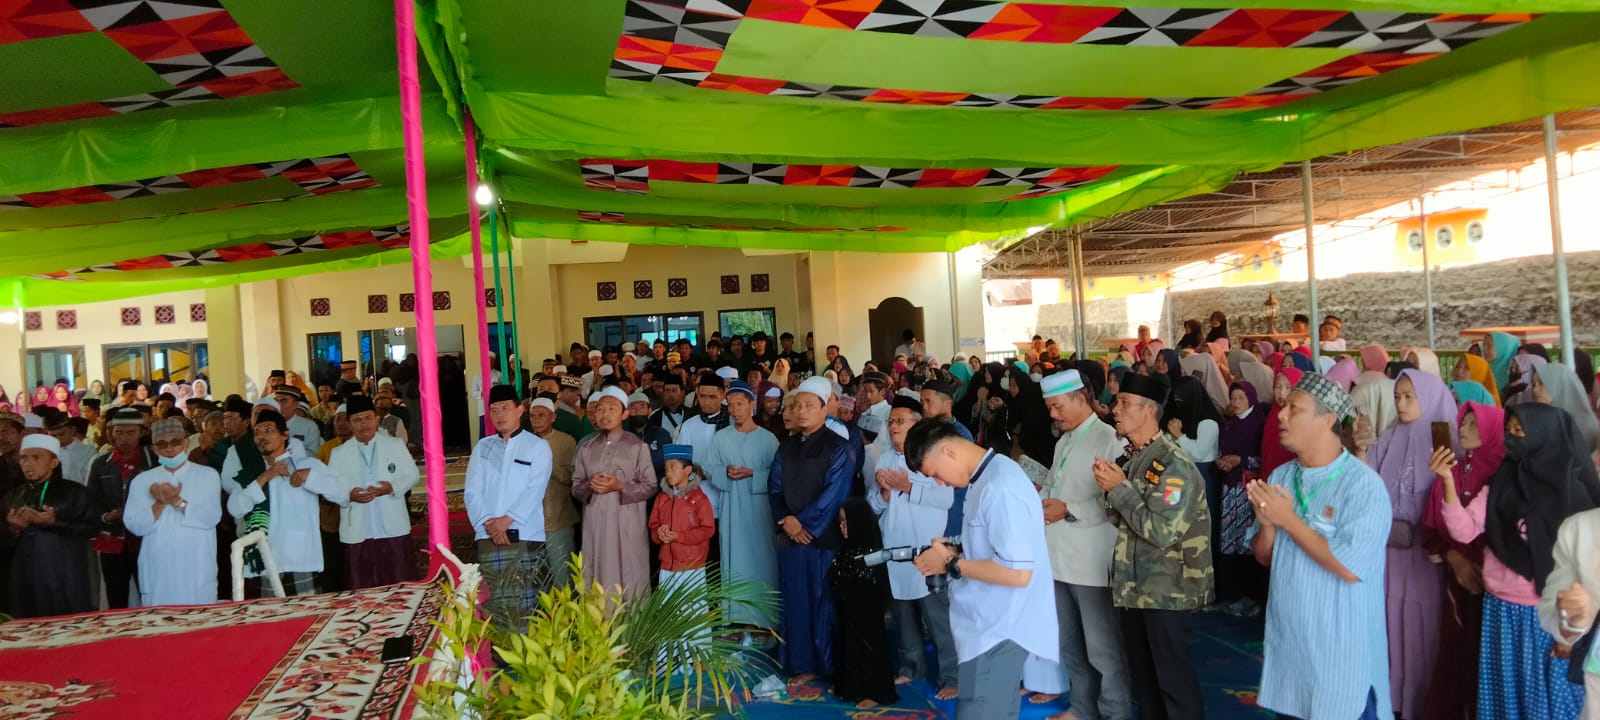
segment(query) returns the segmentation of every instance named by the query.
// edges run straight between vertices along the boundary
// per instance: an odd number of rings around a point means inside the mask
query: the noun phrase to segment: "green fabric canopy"
[[[968,0],[421,0],[419,8],[426,156],[435,258],[468,252],[462,124],[469,113],[479,126],[485,170],[516,236],[674,245],[893,252],[945,251],[1097,218],[1220,188],[1238,173],[1320,155],[1600,104],[1600,6],[1576,0],[1201,0],[1160,6]],[[0,0],[0,189],[0,304],[35,305],[90,301],[410,260],[391,4],[380,0]]]

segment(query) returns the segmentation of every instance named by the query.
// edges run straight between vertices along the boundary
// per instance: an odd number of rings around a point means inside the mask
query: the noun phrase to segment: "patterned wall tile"
[[[636,280],[633,284],[633,293],[635,299],[651,299],[653,296],[653,281],[649,280]]]
[[[42,314],[37,311],[28,311],[24,313],[24,329],[30,331],[37,331],[42,329]]]
[[[60,310],[56,312],[56,325],[58,330],[67,330],[76,329],[77,325],[77,318],[75,310]]]
[[[596,288],[596,296],[598,301],[609,301],[617,299],[617,282],[607,281],[605,282],[598,282]]]
[[[740,275],[722,275],[720,285],[722,294],[738,294],[740,291]]]
[[[140,308],[136,307],[125,307],[121,309],[121,324],[124,326],[138,326],[142,324],[142,313]]]
[[[415,312],[415,293],[402,293],[399,297],[399,308],[401,312]]]
[[[668,296],[674,298],[688,297],[688,282],[686,278],[670,278],[668,281]]]
[[[189,305],[190,322],[207,322],[207,312],[205,303],[195,303]]]
[[[490,287],[484,289],[484,304],[486,308],[490,308],[497,307],[497,293],[495,288]]]
[[[770,291],[770,279],[768,274],[753,274],[751,277],[751,291],[754,293],[766,293]]]
[[[173,305],[159,305],[154,307],[154,319],[156,324],[166,325],[175,324],[176,320],[175,309]]]
[[[331,304],[329,298],[313,298],[310,302],[310,309],[312,317],[326,317],[331,315]]]
[[[433,309],[437,311],[447,310],[451,309],[451,297],[449,291],[433,291]]]
[[[368,308],[369,314],[379,314],[389,312],[389,297],[385,294],[374,294],[368,296]]]

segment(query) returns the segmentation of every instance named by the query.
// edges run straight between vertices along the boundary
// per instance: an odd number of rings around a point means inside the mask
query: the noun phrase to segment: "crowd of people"
[[[1600,532],[1600,430],[1591,357],[1579,351],[1575,368],[1551,360],[1545,348],[1496,333],[1448,368],[1426,347],[1345,349],[1339,318],[1320,323],[1317,353],[1304,344],[1234,343],[1220,312],[1169,347],[1148,333],[1102,360],[1068,358],[1041,336],[1013,362],[933,358],[910,330],[893,357],[853,368],[837,347],[765,335],[584,347],[474,388],[486,430],[468,462],[464,499],[485,576],[520,577],[511,601],[526,615],[543,589],[569,581],[569,560],[581,551],[583,576],[632,599],[677,583],[705,583],[710,562],[724,579],[770,586],[781,603],[776,619],[739,605],[724,610],[749,645],[771,644],[792,683],[830,677],[834,691],[864,708],[896,701],[898,685],[926,679],[967,718],[1016,717],[1019,690],[1033,703],[1069,694],[1068,718],[1200,718],[1206,711],[1187,640],[1195,612],[1265,615],[1265,661],[1258,704],[1289,718],[1577,718],[1600,662],[1588,649],[1600,595],[1594,540]],[[393,386],[362,381],[352,364],[313,394],[290,373],[275,373],[262,400],[159,393],[125,382],[116,397],[33,404],[28,415],[0,414],[0,477],[7,513],[5,612],[24,617],[142,604],[210,602],[226,596],[227,542],[263,529],[280,575],[250,592],[306,593],[414,579],[418,557],[403,497],[419,479]],[[250,553],[243,574],[260,578],[263,559]]]

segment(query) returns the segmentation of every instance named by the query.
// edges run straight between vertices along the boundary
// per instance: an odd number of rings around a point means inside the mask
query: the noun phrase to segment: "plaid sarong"
[[[484,606],[495,625],[503,630],[522,633],[526,626],[526,618],[536,606],[538,595],[552,587],[552,575],[543,542],[529,541],[500,546],[489,540],[477,540],[478,562],[489,596]]]

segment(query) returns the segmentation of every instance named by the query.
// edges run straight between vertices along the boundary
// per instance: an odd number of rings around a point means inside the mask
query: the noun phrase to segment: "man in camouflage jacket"
[[[1108,514],[1120,529],[1114,553],[1111,583],[1114,603],[1122,610],[1122,626],[1134,697],[1145,720],[1184,720],[1204,718],[1201,691],[1186,647],[1190,614],[1213,600],[1213,569],[1209,543],[1211,520],[1205,497],[1205,482],[1191,458],[1160,431],[1161,406],[1166,394],[1165,388],[1145,376],[1127,375],[1114,404],[1116,431],[1132,444],[1128,459],[1120,465],[1098,458],[1095,463],[1095,480],[1107,494]]]

